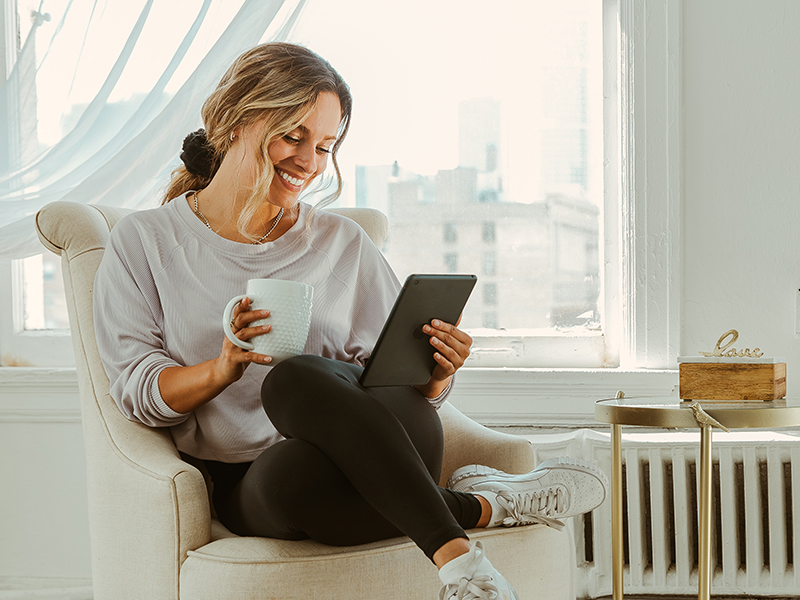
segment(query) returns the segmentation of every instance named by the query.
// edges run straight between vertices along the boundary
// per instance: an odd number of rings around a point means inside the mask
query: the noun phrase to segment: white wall
[[[733,327],[741,333],[736,348],[760,346],[768,356],[786,357],[788,394],[800,394],[800,339],[795,335],[796,303],[800,281],[800,33],[800,3],[795,0],[684,0],[683,7],[683,146],[682,265],[683,271],[681,352],[688,356],[711,348],[722,333]]]
[[[770,355],[787,358],[789,394],[800,394],[800,340],[795,334],[795,307],[800,281],[800,65],[800,0],[683,0],[683,155],[681,353],[689,356],[712,347],[719,335],[731,327],[740,330],[739,348],[759,346]],[[90,577],[83,450],[74,377],[62,376],[53,387],[42,388],[33,380],[23,378],[9,386],[4,376],[0,396],[0,585],[18,580],[69,579],[80,585]]]
[[[89,543],[85,463],[76,374],[67,370],[33,373],[23,368],[3,368],[0,389],[0,590],[31,587],[48,588],[89,585],[91,574]]]

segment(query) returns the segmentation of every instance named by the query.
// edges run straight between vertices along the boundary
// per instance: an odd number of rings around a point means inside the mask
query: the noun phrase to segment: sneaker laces
[[[455,595],[452,595],[455,586],[451,584],[440,590],[440,600],[482,600],[498,600],[501,598],[499,589],[494,585],[493,580],[489,575],[477,575],[469,579],[463,578],[459,581],[455,590]]]
[[[564,490],[560,487],[555,488],[551,487],[540,492],[512,493],[502,490],[497,493],[496,500],[509,514],[503,520],[503,525],[508,527],[541,523],[560,530],[565,526],[564,522],[557,519],[554,515],[561,513],[566,509],[566,495]]]
[[[478,541],[472,551],[473,557],[457,584],[448,584],[440,589],[439,600],[501,600],[500,591],[489,574],[474,574],[478,567],[484,559],[483,545]]]

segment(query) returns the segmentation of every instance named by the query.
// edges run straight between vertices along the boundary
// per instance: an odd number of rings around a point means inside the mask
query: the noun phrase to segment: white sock
[[[508,516],[506,509],[501,506],[497,501],[497,495],[495,492],[487,491],[473,491],[473,495],[479,496],[485,499],[491,505],[492,512],[489,523],[485,527],[497,527],[501,525],[506,516]]]
[[[468,552],[451,560],[439,569],[439,576],[441,581],[445,584],[457,582],[461,578],[462,574],[473,558],[473,552]]]

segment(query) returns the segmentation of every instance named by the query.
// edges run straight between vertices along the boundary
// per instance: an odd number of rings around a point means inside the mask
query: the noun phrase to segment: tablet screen
[[[360,383],[365,387],[404,385],[421,385],[427,383],[436,364],[433,355],[435,350],[429,341],[430,336],[422,332],[422,326],[436,319],[453,324],[457,322],[477,280],[476,275],[457,275],[415,274],[408,277],[386,322],[360,379]]]

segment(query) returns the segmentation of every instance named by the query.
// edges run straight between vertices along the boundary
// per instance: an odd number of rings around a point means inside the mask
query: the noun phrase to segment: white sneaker
[[[511,526],[542,523],[558,528],[564,527],[563,519],[579,515],[590,511],[602,504],[607,494],[608,482],[606,475],[596,466],[586,461],[568,457],[562,457],[543,462],[534,470],[526,474],[516,475],[481,465],[469,465],[456,470],[448,481],[447,487],[456,491],[476,493],[485,497],[494,494],[492,525]],[[506,514],[495,514],[498,504]]]
[[[520,600],[512,587],[505,579],[491,564],[486,558],[482,543],[478,541],[473,544],[469,552],[445,564],[438,572],[443,585],[439,594],[439,600]]]

